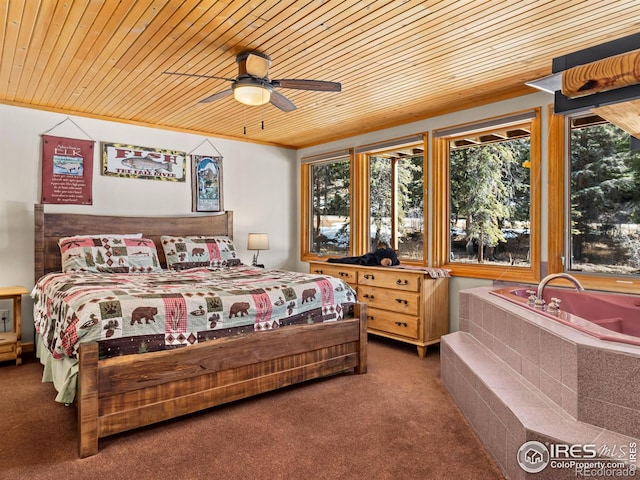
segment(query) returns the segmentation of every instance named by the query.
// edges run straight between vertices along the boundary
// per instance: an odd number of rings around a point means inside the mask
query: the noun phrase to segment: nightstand
[[[16,360],[16,365],[21,365],[22,361],[21,354],[22,354],[21,335],[21,307],[22,295],[29,294],[25,287],[15,286],[13,287],[0,287],[0,300],[9,299],[13,299],[13,332],[0,332],[0,361]]]

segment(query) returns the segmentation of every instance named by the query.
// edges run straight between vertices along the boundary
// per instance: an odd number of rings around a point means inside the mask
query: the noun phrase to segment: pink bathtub
[[[635,345],[640,345],[640,296],[587,291],[579,292],[575,289],[548,287],[544,289],[544,299],[548,305],[553,297],[560,299],[560,312],[556,313],[541,310],[527,304],[527,300],[530,295],[529,291],[535,291],[537,287],[517,287],[511,286],[492,291],[491,293],[524,307],[539,314],[552,319],[603,340],[613,341]]]

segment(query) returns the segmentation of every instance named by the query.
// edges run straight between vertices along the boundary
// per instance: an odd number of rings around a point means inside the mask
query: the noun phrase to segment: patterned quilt
[[[146,274],[100,273],[51,273],[42,277],[33,289],[35,328],[54,358],[77,357],[79,342],[99,341],[100,358],[133,353],[141,353],[185,346],[221,337],[273,329],[295,324],[341,320],[353,307],[355,292],[341,280],[326,276],[278,270],[269,270],[244,265],[231,268],[202,268]]]

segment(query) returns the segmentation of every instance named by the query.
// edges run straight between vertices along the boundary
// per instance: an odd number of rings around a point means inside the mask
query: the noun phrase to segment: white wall
[[[545,263],[547,258],[548,190],[548,105],[553,103],[552,95],[541,92],[534,94],[494,103],[489,105],[456,112],[366,134],[303,149],[297,151],[298,161],[303,157],[355,147],[423,132],[429,132],[429,178],[432,179],[431,170],[431,131],[486,119],[542,106],[541,154],[542,158],[541,193],[542,197],[541,212],[541,261]],[[450,282],[450,328],[453,332],[458,329],[458,292],[462,289],[491,284],[491,281],[471,278],[453,277]],[[300,271],[308,271],[308,263],[299,261],[296,269]],[[428,188],[429,206],[429,219],[431,219],[432,189]],[[300,212],[300,203],[298,198],[298,212]],[[432,237],[428,234],[430,243]]]
[[[96,141],[93,178],[93,206],[47,204],[44,211],[126,215],[156,215],[191,214],[191,177],[189,172],[185,183],[102,176],[100,162],[101,142],[114,142],[146,147],[171,149],[196,154],[214,154],[215,150],[206,142],[194,151],[207,137],[223,157],[223,183],[224,209],[234,211],[234,242],[244,263],[251,263],[252,253],[246,250],[248,232],[268,232],[271,250],[260,252],[260,262],[272,268],[296,269],[298,257],[296,224],[297,180],[296,157],[294,150],[118,123],[4,105],[0,105],[0,268],[0,286],[22,285],[30,291],[34,285],[33,270],[34,264],[33,205],[40,202],[41,170],[41,134],[83,139],[89,137]],[[23,342],[33,341],[32,301],[26,295],[23,299]],[[0,301],[0,308],[10,309],[11,302]],[[54,129],[48,131],[67,118],[71,118]]]

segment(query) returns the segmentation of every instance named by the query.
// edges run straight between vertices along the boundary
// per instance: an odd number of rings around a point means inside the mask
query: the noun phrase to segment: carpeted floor
[[[17,367],[10,362],[0,363],[0,479],[58,480],[65,478],[98,480],[105,479],[266,479],[367,479],[421,479],[502,479],[502,476],[439,381],[439,350],[431,347],[425,359],[419,359],[414,347],[372,337],[369,343],[369,367],[366,375],[346,374],[315,381],[212,409],[169,422],[103,439],[97,455],[84,459],[77,458],[75,407],[65,407],[55,402],[53,385],[40,383],[42,368],[32,356],[27,355],[23,366]]]

